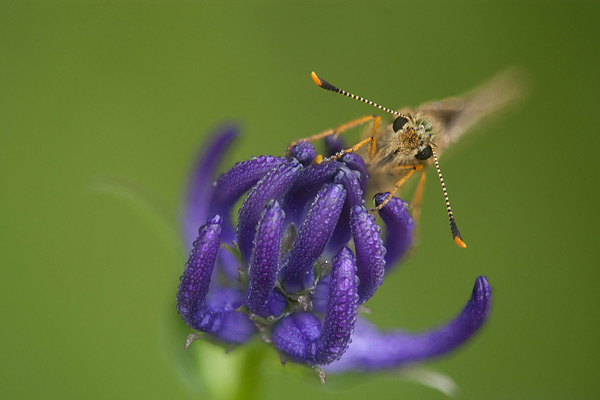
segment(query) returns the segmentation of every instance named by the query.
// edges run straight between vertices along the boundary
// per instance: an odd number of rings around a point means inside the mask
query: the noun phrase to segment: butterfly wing
[[[466,131],[485,117],[504,108],[523,95],[523,88],[521,74],[515,68],[501,73],[483,85],[461,96],[427,103],[418,108],[434,123],[437,132],[436,143],[438,154],[443,152],[446,148],[459,139]]]

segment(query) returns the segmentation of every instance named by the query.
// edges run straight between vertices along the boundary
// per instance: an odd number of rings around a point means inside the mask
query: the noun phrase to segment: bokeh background
[[[186,255],[177,236],[178,212],[189,166],[200,145],[222,121],[238,121],[243,134],[223,167],[257,154],[281,154],[289,142],[374,111],[367,106],[317,89],[308,77],[312,70],[339,86],[393,108],[451,96],[472,88],[509,66],[521,67],[529,83],[529,95],[520,104],[478,129],[443,155],[442,166],[458,222],[469,247],[462,251],[451,242],[440,188],[431,169],[424,199],[420,244],[413,257],[393,274],[370,303],[372,321],[385,328],[423,329],[449,319],[462,308],[477,275],[487,275],[494,289],[493,313],[484,330],[461,350],[425,367],[451,377],[460,388],[461,399],[527,399],[598,398],[598,371],[598,167],[595,159],[600,143],[598,123],[599,12],[597,2],[489,1],[427,1],[301,2],[180,1],[4,2],[0,6],[0,255],[1,264],[0,391],[2,398],[161,398],[216,398],[237,385],[265,399],[302,399],[328,396],[332,399],[396,398],[443,399],[446,395],[393,373],[335,378],[323,388],[311,373],[288,364],[282,368],[274,351],[264,352],[260,342],[224,357],[222,349],[204,343],[185,353],[181,347],[186,333],[174,311],[174,295]],[[240,366],[235,359],[243,356],[253,361]]]

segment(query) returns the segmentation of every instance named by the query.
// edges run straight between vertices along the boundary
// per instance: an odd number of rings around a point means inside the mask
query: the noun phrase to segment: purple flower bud
[[[244,201],[239,211],[238,215],[237,238],[241,253],[244,260],[249,260],[255,235],[257,225],[262,214],[266,203],[268,200],[281,198],[287,191],[301,170],[302,166],[296,161],[291,160],[274,168],[258,182],[250,192]]]
[[[325,318],[323,325],[318,318],[312,314],[307,312],[295,313],[285,318],[274,326],[272,338],[275,347],[295,361],[319,365],[326,365],[340,358],[345,351],[347,347],[354,329],[357,313],[357,283],[355,262],[352,252],[344,246],[334,258],[329,287],[329,296]]]
[[[350,217],[352,229],[352,233],[356,249],[357,263],[358,268],[357,273],[360,283],[358,290],[359,300],[360,305],[371,298],[382,283],[385,271],[385,258],[386,250],[379,235],[380,229],[375,223],[375,219],[373,215],[369,215],[364,207],[355,206]]]
[[[385,258],[386,262],[386,269],[391,269],[407,252],[410,248],[412,244],[414,229],[414,221],[410,215],[407,208],[407,204],[400,199],[394,197],[378,212],[387,228],[387,234],[385,242],[387,253]],[[388,193],[381,193],[376,195],[374,199],[377,206],[387,197]]]
[[[292,147],[289,157],[260,156],[236,164],[216,180],[214,175],[220,159],[235,135],[235,129],[227,128],[206,147],[205,156],[195,164],[184,210],[186,232],[206,221],[208,213],[213,214],[200,229],[182,276],[177,295],[177,310],[188,326],[224,343],[237,344],[244,343],[257,333],[289,360],[309,365],[324,366],[331,372],[354,370],[371,371],[402,366],[445,354],[453,350],[469,339],[484,323],[489,309],[490,288],[485,277],[478,277],[471,297],[464,309],[455,319],[441,327],[417,334],[400,331],[381,332],[365,320],[357,317],[358,307],[374,296],[382,284],[385,273],[405,255],[412,244],[414,223],[404,202],[394,197],[378,212],[386,228],[385,245],[374,215],[368,214],[363,197],[369,180],[367,168],[361,156],[346,153],[340,160],[314,164],[316,153],[311,143],[303,141]],[[231,220],[232,207],[246,193],[234,228]],[[330,138],[327,142],[331,150],[342,147],[342,140]],[[375,195],[375,204],[380,204],[386,193]]]
[[[359,180],[356,173],[344,165],[339,168],[334,178],[334,182],[342,184],[347,193],[346,200],[340,215],[339,221],[327,247],[326,252],[327,255],[335,254],[340,247],[345,245],[349,241],[351,236],[350,219],[351,209],[356,206],[361,206],[365,204],[363,197],[363,192],[360,186]]]
[[[367,192],[367,186],[370,178],[367,169],[366,165],[363,159],[359,155],[352,153],[346,153],[342,158],[342,162],[349,168],[357,173],[360,183],[362,192]]]
[[[312,164],[307,166],[299,175],[294,183],[286,194],[283,201],[287,222],[292,222],[297,224],[301,222],[318,191],[326,184],[331,182],[336,172],[342,164],[337,162],[329,162],[331,163]]]
[[[337,223],[346,196],[346,192],[342,185],[330,184],[325,186],[317,195],[299,231],[298,235],[281,271],[280,276],[286,291],[293,293],[300,290],[311,286],[314,280],[313,266],[325,248]]]
[[[267,206],[257,228],[252,255],[249,267],[249,279],[247,299],[248,308],[253,313],[266,317],[272,314],[279,314],[268,309],[268,302],[269,296],[273,293],[276,283],[280,254],[281,240],[282,236],[284,215],[277,201],[273,200]]]
[[[251,188],[272,169],[284,163],[285,159],[281,157],[265,156],[258,156],[246,161],[235,164],[236,165],[224,174],[213,184],[214,190],[210,199],[209,209],[211,213],[222,215],[224,219],[222,237],[224,242],[229,243],[235,240],[236,234],[231,222],[231,208],[243,194]],[[221,252],[218,259],[225,274],[229,279],[235,279],[238,274],[238,270],[241,266],[236,258],[227,252]]]
[[[214,184],[215,190],[210,202],[210,212],[217,213],[223,215],[229,215],[231,207],[236,203],[240,196],[251,188],[272,169],[284,163],[285,159],[281,157],[267,156],[259,156],[236,164],[228,171],[219,178]]]
[[[301,141],[301,142],[293,146],[290,151],[290,157],[294,158],[304,166],[308,165],[313,162],[316,156],[316,152],[313,145],[312,145],[307,141]]]
[[[208,219],[207,224],[202,226],[199,230],[198,236],[194,244],[183,274],[181,278],[177,296],[178,312],[186,323],[191,326],[197,326],[197,322],[196,318],[199,310],[204,307],[215,262],[220,243],[222,218],[216,215]]]
[[[177,295],[177,309],[183,320],[193,329],[212,334],[224,342],[241,343],[249,339],[253,333],[253,327],[249,320],[234,311],[238,307],[242,305],[243,298],[239,292],[231,289],[219,289],[213,290],[207,302],[207,297],[212,274],[220,242],[222,218],[216,215],[208,219],[207,224],[201,227],[184,272],[182,276]]]
[[[318,341],[317,352],[315,360],[318,365],[326,365],[340,358],[347,349],[356,321],[358,305],[356,266],[354,255],[347,247],[343,247],[333,259],[333,263],[329,288],[329,298],[322,333]]]

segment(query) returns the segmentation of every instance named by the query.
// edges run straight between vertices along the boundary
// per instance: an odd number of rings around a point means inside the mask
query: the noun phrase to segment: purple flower
[[[224,343],[241,344],[258,334],[289,360],[314,366],[324,366],[330,372],[357,370],[370,371],[401,366],[445,354],[465,342],[481,327],[487,316],[490,300],[490,288],[485,277],[478,277],[467,305],[457,317],[441,327],[420,333],[399,331],[381,332],[358,315],[359,306],[368,301],[382,284],[385,273],[405,255],[412,242],[414,224],[403,201],[394,197],[379,213],[386,229],[385,240],[381,239],[381,229],[365,207],[363,194],[369,179],[364,162],[357,154],[347,154],[338,161],[314,164],[316,154],[312,144],[302,142],[295,146],[288,157],[260,156],[238,163],[213,182],[218,164],[236,135],[236,127],[226,127],[218,132],[199,157],[190,180],[183,218],[187,243],[193,243],[177,294],[177,311],[188,326]],[[232,221],[232,207],[245,195],[237,214],[237,226]],[[375,195],[375,203],[382,201],[386,194]]]

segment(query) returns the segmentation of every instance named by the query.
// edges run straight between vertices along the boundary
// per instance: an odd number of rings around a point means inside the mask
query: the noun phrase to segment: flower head
[[[364,162],[359,155],[347,154],[338,161],[314,163],[316,153],[311,143],[302,142],[293,147],[288,157],[260,156],[238,163],[213,182],[218,162],[236,135],[235,128],[229,127],[220,131],[199,158],[190,183],[183,217],[188,243],[193,243],[177,294],[177,309],[184,322],[194,330],[207,333],[221,342],[241,345],[257,333],[290,360],[308,365],[321,366],[332,372],[392,368],[447,353],[466,341],[484,322],[489,308],[490,288],[484,277],[478,277],[467,305],[455,319],[437,329],[415,334],[402,331],[381,332],[358,315],[359,306],[369,300],[381,285],[385,275],[406,253],[412,242],[414,224],[404,201],[394,198],[378,212],[386,228],[385,241],[381,237],[381,229],[366,209],[363,194],[369,178]],[[245,193],[245,197],[237,213],[237,224],[232,223],[233,206]],[[382,202],[387,194],[375,195],[375,203]]]

